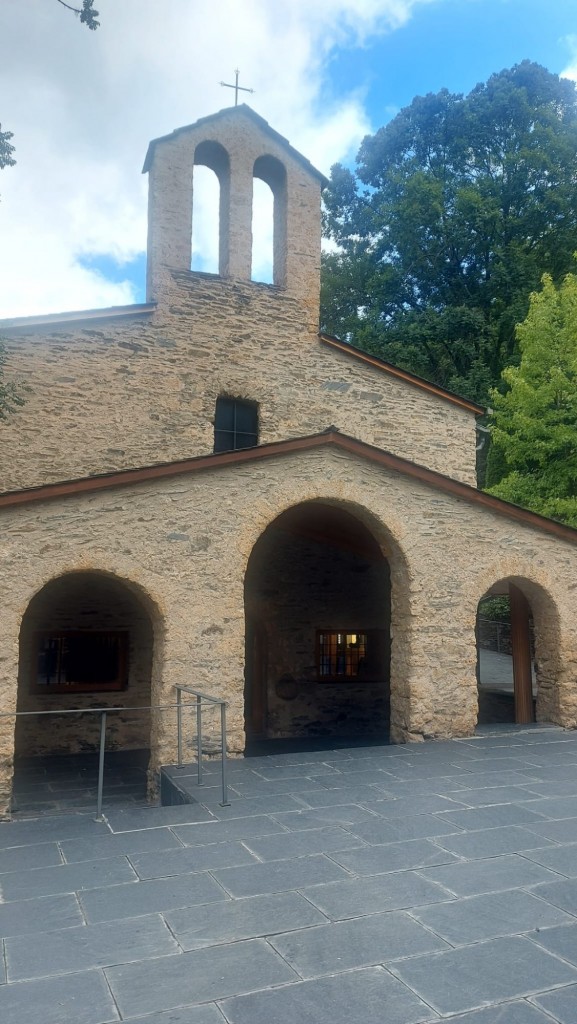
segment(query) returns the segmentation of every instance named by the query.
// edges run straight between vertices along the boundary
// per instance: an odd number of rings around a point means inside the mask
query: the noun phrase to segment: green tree
[[[0,170],[8,166],[12,166],[16,163],[13,157],[14,148],[10,141],[13,137],[13,133],[7,131],[3,132],[0,125]]]
[[[18,408],[24,405],[26,392],[29,390],[27,385],[19,381],[6,381],[5,376],[5,370],[7,359],[7,355],[5,347],[0,338],[0,422],[5,420]]]
[[[492,446],[503,478],[489,489],[490,493],[548,516],[577,526],[577,276],[569,273],[557,288],[549,274],[544,276],[541,292],[531,294],[529,312],[524,322],[516,328],[521,357],[519,366],[507,367],[502,375],[507,388],[504,394],[495,389],[491,395],[493,406]]]
[[[338,244],[338,251],[325,257],[322,303],[322,328],[467,396],[485,402],[489,386],[497,382],[503,367],[516,360],[515,325],[526,317],[529,295],[546,271],[558,283],[571,268],[577,230],[577,190],[574,183],[577,154],[577,92],[573,83],[527,61],[493,76],[466,96],[443,91],[417,98],[384,127],[363,141],[357,159],[357,175],[336,164],[325,197],[325,233]]]

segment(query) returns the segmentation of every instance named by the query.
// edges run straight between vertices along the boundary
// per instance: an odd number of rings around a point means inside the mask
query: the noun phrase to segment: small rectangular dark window
[[[97,632],[66,631],[39,635],[35,680],[32,689],[38,693],[92,692],[123,689],[127,686],[128,648],[128,634],[124,632]]]
[[[258,445],[258,406],[254,403],[228,398],[217,398],[215,412],[214,453],[250,448]]]

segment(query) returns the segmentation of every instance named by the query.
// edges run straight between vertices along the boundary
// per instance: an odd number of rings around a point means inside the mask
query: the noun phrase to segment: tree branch
[[[89,29],[96,30],[100,24],[97,19],[99,12],[93,9],[94,0],[83,0],[82,8],[77,8],[65,2],[65,0],[58,0],[56,1],[68,10],[80,16],[80,21],[86,24]]]

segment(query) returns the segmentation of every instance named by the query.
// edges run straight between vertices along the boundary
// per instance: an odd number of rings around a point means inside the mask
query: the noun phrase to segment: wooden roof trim
[[[276,442],[238,451],[207,455],[176,462],[156,465],[45,485],[33,488],[0,494],[0,509],[90,493],[215,469],[258,462],[269,458],[332,446],[429,486],[433,489],[481,507],[519,523],[577,545],[577,529],[547,518],[478,490],[473,487],[339,432],[333,427],[322,433]]]
[[[11,332],[17,330],[21,333],[25,331],[27,332],[36,328],[55,327],[62,325],[74,325],[86,322],[147,316],[153,313],[156,309],[156,303],[143,303],[122,306],[76,311],[71,311],[55,314],[47,314],[5,319],[0,320],[0,331]]]
[[[486,412],[485,408],[418,376],[397,367],[385,361],[351,345],[335,337],[321,333],[319,337],[322,343],[347,355],[357,359],[403,381],[454,404],[476,415],[482,415]]]

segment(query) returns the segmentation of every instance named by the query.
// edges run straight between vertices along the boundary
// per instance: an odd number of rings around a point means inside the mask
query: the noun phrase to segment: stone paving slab
[[[180,948],[160,915],[150,915],[126,920],[9,938],[5,939],[5,954],[9,981],[19,981],[48,976],[74,973],[95,968],[144,960],[178,952]]]
[[[107,887],[135,881],[137,876],[125,857],[117,857],[74,864],[61,864],[55,867],[39,868],[28,871],[9,872],[0,876],[0,896],[4,902],[95,888],[101,886]]]
[[[248,847],[240,842],[225,842],[206,846],[195,846],[158,852],[130,854],[130,862],[141,879],[154,878],[173,875],[179,875],[185,872],[198,872],[259,862]]]
[[[491,893],[413,909],[412,914],[419,921],[454,946],[470,944],[492,938],[514,934],[528,933],[549,950],[575,963],[575,958],[565,956],[561,950],[570,946],[563,946],[564,938],[577,943],[577,930],[552,928],[556,925],[569,925],[575,921],[572,916],[522,890],[511,890],[498,893]],[[557,940],[560,949],[552,948]],[[577,944],[574,948],[577,955]]]
[[[90,971],[54,978],[37,980],[28,983],[8,984],[0,987],[0,1020],[5,1024],[109,1024],[120,1019],[108,986],[101,972]]]
[[[371,875],[404,869],[419,868],[434,865],[445,865],[457,863],[459,858],[444,850],[429,839],[422,839],[403,842],[392,842],[349,851],[333,853],[330,858],[350,872],[360,875]],[[545,881],[543,877],[538,881]]]
[[[44,867],[54,866],[62,863],[62,858],[59,846],[54,841],[31,846],[21,846],[0,850],[0,873]]]
[[[373,819],[373,812],[356,804],[349,804],[305,810],[273,813],[274,820],[280,823],[283,827],[293,831],[298,831],[306,829],[314,829],[329,825],[339,825],[346,828],[356,823]]]
[[[555,906],[577,916],[577,878],[572,878],[536,885],[532,891],[541,898],[546,900]]]
[[[538,1008],[527,1001],[519,1001],[500,1003],[491,1007],[456,1016],[450,1017],[450,1024],[551,1024],[551,1017],[542,1012]],[[568,988],[564,988],[559,992],[567,992]]]
[[[311,904],[309,893],[313,890],[307,889],[307,899],[297,892],[276,893],[209,905],[172,911],[165,914],[165,918],[171,930],[184,950],[192,950],[206,946],[252,938],[263,937],[326,923],[327,917]]]
[[[563,875],[572,878],[577,877],[577,844],[568,844],[564,846],[552,845],[544,849],[525,851],[523,855],[537,863]]]
[[[0,1024],[213,1024],[407,1024],[577,1024],[577,736],[556,728],[498,729],[479,738],[416,745],[287,752],[230,763],[231,806],[221,807],[219,764],[206,762],[206,787],[196,788],[194,765],[171,771],[198,803],[163,808],[129,807],[106,810],[107,820],[94,823],[90,814],[72,813],[0,824],[0,883],[6,902],[0,902]],[[60,763],[56,780],[28,774],[29,799],[35,783],[60,797],[74,791]]]
[[[368,916],[274,936],[270,941],[273,946],[304,980],[349,969],[378,964],[448,948],[447,943],[421,926],[406,913],[401,910],[388,913]]]
[[[77,898],[73,893],[35,899],[27,899],[0,905],[0,936],[8,936],[34,933],[52,929],[66,929],[83,923],[83,918]]]
[[[306,898],[334,921],[380,913],[389,910],[398,910],[418,907],[424,905],[453,900],[454,896],[441,886],[427,880],[415,871],[399,871],[390,873],[307,887]]]
[[[539,825],[547,815],[544,809],[538,812],[531,809],[525,804],[518,805],[509,803],[464,810],[455,810],[440,812],[439,816],[444,820],[469,831],[477,831],[484,828],[494,828],[501,825],[532,824]]]
[[[577,843],[577,817],[553,821],[543,821],[543,823],[527,823],[526,827],[537,835],[548,838],[557,843]]]
[[[209,799],[202,797],[205,807],[209,809],[212,816],[218,820],[226,820],[230,818],[245,817],[302,809],[305,804],[300,799],[288,794],[239,797],[229,791],[229,806],[223,806],[220,802],[221,797]]]
[[[464,833],[435,837],[439,846],[461,857],[473,860],[493,857],[505,854],[547,848],[557,849],[554,843],[544,837],[540,837],[521,826],[513,825],[502,826]]]
[[[260,861],[290,860],[308,855],[365,847],[366,845],[360,837],[341,827],[327,827],[323,828],[296,831],[264,837],[245,839],[245,845]]]
[[[88,922],[93,923],[130,918],[140,915],[224,900],[229,898],[224,889],[218,885],[207,872],[186,874],[165,878],[146,880],[126,885],[118,885],[86,890],[80,894],[81,905]]]
[[[236,868],[231,868],[215,871],[214,876],[232,897],[241,897],[300,889],[312,885],[349,877],[346,871],[322,854],[308,856],[302,856],[292,860],[273,861]]]
[[[423,869],[423,875],[433,881],[437,881],[458,896],[467,896],[531,886],[549,882],[552,885],[542,887],[540,894],[549,899],[547,893],[555,894],[556,877],[553,872],[518,855],[513,854],[506,856],[458,863]]]
[[[514,936],[492,940],[425,956],[418,956],[390,965],[391,971],[437,1011],[442,1014],[480,1008],[491,1002],[498,1002],[577,982],[577,969],[540,949],[527,938]]]
[[[131,832],[107,835],[90,840],[84,839],[77,839],[65,840],[59,844],[64,859],[68,864],[94,860],[101,858],[110,858],[120,854],[131,854],[165,850],[176,848],[180,849],[182,845],[175,833],[166,827]],[[36,851],[42,847],[35,847]]]
[[[572,985],[558,990],[545,995],[535,996],[535,1002],[537,1006],[541,1007],[557,1021],[561,1024],[574,1024],[577,1017],[576,1009],[577,1005],[577,985]],[[536,1020],[535,1024],[539,1024]],[[525,1023],[520,1021],[520,1024]]]
[[[287,984],[297,981],[297,976],[269,944],[260,939],[249,940],[214,946],[142,963],[110,968],[105,973],[122,1017],[126,1017],[193,1003],[214,1001],[228,996],[266,989],[276,985]]]
[[[214,1003],[207,1003],[200,1006],[191,1006],[168,1010],[138,1018],[130,1017],[130,1024],[223,1024],[223,1015]]]
[[[285,828],[274,819],[265,815],[241,817],[228,821],[220,821],[191,825],[177,826],[173,830],[180,841],[186,845],[204,845],[223,842],[228,840],[245,839],[285,832]]]
[[[541,928],[532,938],[546,949],[577,967],[577,923],[573,917],[567,923],[561,926]],[[575,1008],[577,1014],[577,1002]]]
[[[538,791],[540,784],[536,783],[523,786],[518,785],[512,786],[496,786],[492,788],[468,789],[452,795],[454,800],[470,807],[480,807],[498,804],[516,804],[534,801],[540,795]]]
[[[70,814],[0,823],[0,849],[61,840],[68,838],[87,837],[94,838],[100,836],[109,835],[110,830],[105,822],[96,822],[88,814]]]
[[[332,977],[310,981],[272,991],[262,992],[228,1000],[220,1004],[225,1017],[229,1024],[290,1024],[351,1024],[385,1024],[412,1024],[439,1019],[417,996],[383,969],[369,968]]]

